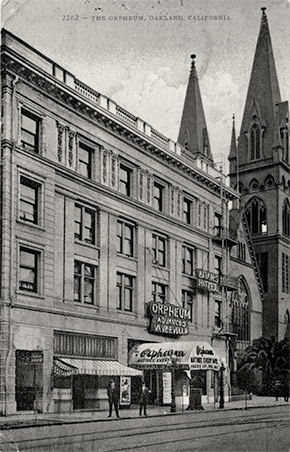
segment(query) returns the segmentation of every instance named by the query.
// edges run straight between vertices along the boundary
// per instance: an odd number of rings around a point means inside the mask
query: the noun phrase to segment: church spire
[[[280,93],[273,52],[270,34],[266,12],[266,8],[263,7],[259,34],[254,59],[242,122],[238,148],[240,163],[247,163],[249,153],[248,149],[251,142],[251,128],[254,124],[255,129],[254,133],[260,137],[263,141],[263,145],[259,154],[260,158],[272,158],[272,147],[274,140],[274,133],[276,110],[276,104],[281,102]]]
[[[235,122],[235,117],[234,113],[232,118],[233,122],[232,127],[232,132],[230,149],[230,153],[228,158],[229,160],[237,158],[237,143],[236,139]]]
[[[191,67],[187,89],[184,105],[180,128],[179,132],[178,141],[185,149],[186,154],[192,157],[204,157],[209,163],[213,163],[208,134],[201,97],[199,86],[197,73],[195,65],[195,61],[196,55],[191,55],[192,60]]]

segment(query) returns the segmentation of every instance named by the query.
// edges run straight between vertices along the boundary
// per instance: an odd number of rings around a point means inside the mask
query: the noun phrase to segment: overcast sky
[[[58,63],[94,89],[110,97],[123,107],[146,121],[163,134],[176,141],[178,134],[190,66],[190,55],[194,52],[197,56],[196,64],[207,124],[213,154],[223,153],[227,157],[230,144],[232,114],[236,114],[237,134],[238,136],[261,18],[261,7],[266,6],[282,99],[290,100],[290,0],[103,0],[2,0],[2,25],[7,29]],[[175,20],[170,20],[170,16],[180,16]],[[219,15],[218,21],[212,18]]]

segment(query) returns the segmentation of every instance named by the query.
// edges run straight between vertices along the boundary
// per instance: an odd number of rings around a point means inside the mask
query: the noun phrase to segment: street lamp
[[[223,359],[221,360],[220,377],[220,397],[219,408],[222,409],[224,408],[224,377],[225,363]]]
[[[177,358],[174,354],[171,358],[171,405],[170,412],[175,413],[176,411],[175,389],[175,373]]]

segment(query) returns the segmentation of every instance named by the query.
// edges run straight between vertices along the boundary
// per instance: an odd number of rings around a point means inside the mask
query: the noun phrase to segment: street
[[[114,419],[96,422],[66,424],[47,427],[38,427],[22,428],[4,432],[18,444],[19,451],[56,452],[98,452],[137,451],[141,452],[158,450],[171,452],[194,451],[202,451],[206,452],[217,451],[231,451],[276,452],[289,451],[290,444],[289,437],[289,406],[284,406],[252,409],[247,411],[239,410],[208,412],[204,411],[154,417],[129,419]],[[6,449],[2,446],[3,452],[13,449]]]

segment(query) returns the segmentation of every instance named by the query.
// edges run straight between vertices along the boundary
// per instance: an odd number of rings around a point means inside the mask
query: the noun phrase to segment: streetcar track
[[[181,422],[177,424],[154,426],[149,426],[150,430],[143,431],[141,430],[144,426],[133,427],[134,432],[130,427],[130,434],[127,427],[120,430],[108,430],[100,432],[88,432],[72,434],[67,434],[62,436],[58,436],[57,441],[54,445],[66,445],[69,438],[69,442],[74,444],[78,443],[77,437],[81,437],[81,442],[93,441],[97,443],[107,439],[105,435],[111,433],[110,439],[123,438],[132,438],[138,436],[145,436],[160,433],[160,428],[162,428],[162,433],[172,432],[173,431],[180,432],[194,428],[198,429],[211,428],[218,428],[231,426],[252,425],[259,423],[267,424],[263,428],[273,423],[272,416],[267,416],[259,414],[248,419],[242,418],[229,419],[225,418],[216,423],[212,423],[210,424],[200,420],[198,423],[186,422],[188,423]],[[46,446],[45,442],[49,441],[50,446],[53,438],[49,437],[40,438],[18,441],[19,450],[27,450],[27,448],[35,448],[37,444],[31,444],[37,442],[38,447],[42,442],[42,448]],[[275,422],[286,422],[284,418],[275,420]],[[202,425],[197,425],[202,423]]]

